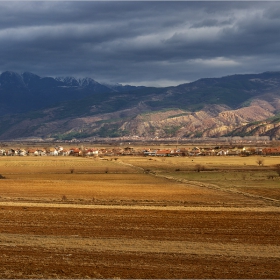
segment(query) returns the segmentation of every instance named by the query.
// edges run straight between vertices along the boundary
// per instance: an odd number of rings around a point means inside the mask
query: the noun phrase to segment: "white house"
[[[49,154],[48,152],[49,156],[58,156],[59,153],[58,152],[55,148],[50,148],[49,150]]]

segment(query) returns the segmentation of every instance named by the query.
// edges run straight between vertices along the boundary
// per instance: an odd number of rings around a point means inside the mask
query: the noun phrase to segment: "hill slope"
[[[76,79],[71,77],[61,78],[42,78],[30,73],[25,73],[21,75],[11,72],[3,72],[0,77],[0,96],[1,100],[0,139],[11,139],[23,137],[52,137],[60,139],[82,138],[95,136],[104,137],[114,137],[128,135],[135,135],[149,137],[214,137],[228,135],[267,135],[273,137],[279,137],[279,118],[275,117],[280,111],[280,72],[268,72],[260,74],[238,75],[209,79],[201,79],[195,82],[167,88],[155,88],[124,86],[110,86],[102,85],[91,79]],[[261,129],[265,124],[269,125],[267,129]],[[272,121],[273,129],[268,129]]]

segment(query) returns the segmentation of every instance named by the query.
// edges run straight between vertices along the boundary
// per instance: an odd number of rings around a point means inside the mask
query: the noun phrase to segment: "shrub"
[[[5,177],[4,176],[0,174],[0,179],[5,179]]]
[[[200,172],[200,171],[204,171],[205,170],[205,166],[201,164],[196,164],[195,167],[195,171]]]

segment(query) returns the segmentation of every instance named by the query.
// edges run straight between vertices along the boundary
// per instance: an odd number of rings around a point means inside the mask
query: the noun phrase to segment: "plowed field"
[[[88,159],[57,159],[54,166],[50,159],[38,159],[38,165],[31,159],[5,160],[0,158],[0,166],[6,179],[0,180],[0,278],[161,278],[280,278],[280,211],[278,202],[264,199],[202,186],[189,184],[144,173],[135,168],[112,162],[105,163]],[[71,175],[68,167],[73,167],[76,171]]]

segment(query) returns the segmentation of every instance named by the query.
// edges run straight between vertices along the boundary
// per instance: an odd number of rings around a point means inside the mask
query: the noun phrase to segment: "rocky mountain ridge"
[[[167,138],[171,137],[182,138],[230,136],[265,135],[274,138],[280,138],[280,124],[278,116],[280,112],[280,72],[267,72],[259,74],[236,75],[210,79],[201,79],[192,83],[183,84],[176,87],[158,88],[139,87],[116,85],[112,86],[102,85],[90,78],[78,79],[73,77],[55,78],[42,78],[34,74],[26,72],[20,75],[12,72],[5,72],[0,75],[0,96],[1,100],[0,139],[13,139],[25,137],[32,137],[60,139],[135,136],[151,138]]]
[[[109,93],[128,90],[126,86],[119,85],[117,88],[112,89],[112,88],[102,84],[89,77],[77,79],[73,77],[60,77],[56,78],[50,77],[41,77],[33,73],[27,72],[20,74],[10,71],[5,71],[0,76],[0,96],[1,100],[0,107],[0,115],[24,113],[30,111],[47,108],[56,104],[70,100],[75,100],[87,97],[97,93]],[[130,86],[130,89],[138,88]]]

